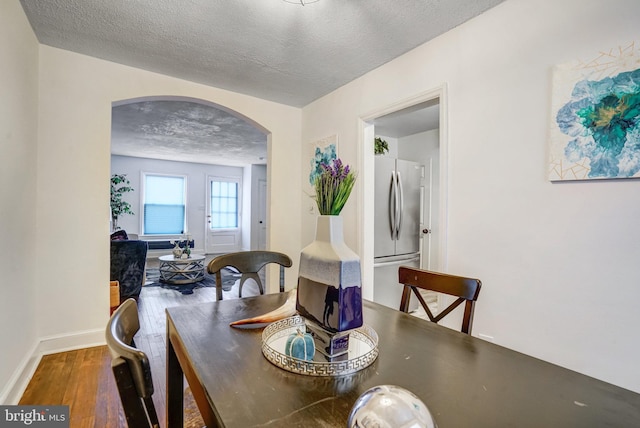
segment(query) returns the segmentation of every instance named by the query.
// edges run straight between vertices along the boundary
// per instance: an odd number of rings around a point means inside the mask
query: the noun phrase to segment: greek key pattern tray
[[[272,323],[266,327],[262,335],[262,352],[266,359],[278,367],[290,372],[312,376],[339,376],[351,374],[368,367],[378,357],[378,335],[371,327],[366,324],[359,328],[351,331],[349,341],[349,350],[346,357],[339,357],[333,361],[327,361],[318,351],[313,361],[307,361],[287,356],[284,351],[287,337],[299,329],[305,331],[305,321],[301,316],[297,315]]]

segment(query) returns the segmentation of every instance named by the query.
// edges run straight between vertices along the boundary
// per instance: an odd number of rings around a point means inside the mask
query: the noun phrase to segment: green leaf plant
[[[124,214],[128,214],[133,215],[134,213],[131,209],[131,204],[123,200],[123,195],[134,190],[130,185],[130,181],[126,178],[126,174],[112,174],[111,179],[111,193],[110,202],[113,225],[114,230],[120,229],[117,225],[117,221],[120,216]]]

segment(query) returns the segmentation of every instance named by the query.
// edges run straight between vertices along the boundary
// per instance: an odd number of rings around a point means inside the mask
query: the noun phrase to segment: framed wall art
[[[553,71],[552,84],[551,128],[549,136],[550,154],[549,181],[640,178],[640,43],[633,42],[596,55],[590,60],[573,62],[556,66]]]
[[[337,158],[337,135],[334,135],[318,140],[309,144],[309,149],[308,153],[309,161],[309,186],[313,188],[316,176],[322,172],[321,163],[328,163]]]

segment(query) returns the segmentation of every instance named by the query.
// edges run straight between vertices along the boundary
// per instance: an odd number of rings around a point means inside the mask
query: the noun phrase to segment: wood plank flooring
[[[110,365],[111,358],[106,345],[44,356],[22,397],[19,404],[28,405],[70,405],[70,428],[123,428],[127,426]],[[138,304],[141,328],[135,338],[136,345],[148,355],[153,375],[154,391],[153,399],[159,416],[161,426],[165,427],[166,395],[166,321],[165,308],[170,307],[216,301],[215,288],[197,288],[192,295],[184,295],[176,291],[157,287],[143,287]],[[190,394],[185,394],[185,427],[199,427],[203,425]],[[247,281],[243,288],[243,296],[247,297],[258,294],[258,289],[253,281]],[[223,292],[223,299],[237,298],[238,280],[230,292]]]
[[[119,428],[127,426],[110,365],[111,358],[106,345],[44,356],[22,397],[19,404],[28,405],[70,405],[70,428]],[[153,375],[154,387],[153,399],[160,421],[161,426],[165,427],[166,395],[166,323],[165,308],[170,307],[216,301],[215,288],[197,288],[192,295],[184,295],[176,291],[157,287],[143,287],[138,304],[141,328],[135,338],[136,345],[148,355]],[[185,404],[185,427],[204,426],[190,395],[186,393]],[[247,281],[243,288],[243,296],[258,295],[258,290],[253,281]],[[237,298],[237,283],[229,292],[224,292],[224,299]]]

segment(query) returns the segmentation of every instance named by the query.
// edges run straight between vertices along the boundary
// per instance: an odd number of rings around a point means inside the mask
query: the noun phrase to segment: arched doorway
[[[223,106],[204,100],[185,97],[158,97],[123,100],[112,104],[112,132],[111,137],[112,173],[126,173],[134,189],[130,196],[135,214],[121,219],[120,224],[130,232],[146,239],[171,239],[187,233],[195,240],[197,250],[208,253],[259,248],[260,234],[268,220],[260,217],[268,210],[259,209],[259,202],[268,199],[259,191],[268,189],[258,184],[267,180],[267,173],[269,132],[254,121]],[[185,203],[184,226],[181,230],[151,231],[145,224],[145,178],[153,175],[184,178],[186,189],[183,196]],[[213,207],[211,203],[211,183],[235,183],[237,190],[235,197],[236,211],[225,209],[224,216],[236,216],[235,223],[212,221],[212,209],[218,217],[222,215],[219,206]]]

